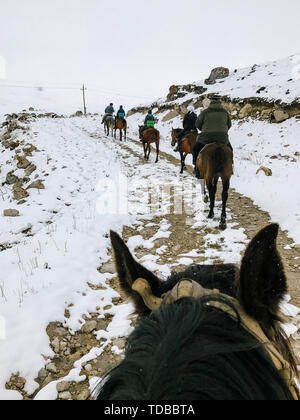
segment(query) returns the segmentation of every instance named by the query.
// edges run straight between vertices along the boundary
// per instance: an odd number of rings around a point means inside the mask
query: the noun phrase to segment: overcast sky
[[[294,0],[149,0],[105,0],[1,0],[0,25],[0,56],[5,56],[7,72],[6,83],[24,82],[43,85],[52,83],[67,86],[84,82],[91,88],[99,87],[99,95],[107,95],[109,101],[109,91],[140,97],[158,97],[164,95],[171,84],[193,82],[208,76],[211,68],[222,65],[232,69],[285,57],[300,52],[300,0]]]

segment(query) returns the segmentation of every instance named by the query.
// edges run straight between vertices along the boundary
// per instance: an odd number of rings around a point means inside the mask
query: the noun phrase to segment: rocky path
[[[163,278],[168,276],[172,270],[180,271],[192,263],[239,263],[244,250],[249,240],[263,227],[269,223],[269,216],[254,205],[251,200],[231,189],[228,207],[228,229],[222,233],[218,228],[218,219],[210,221],[207,218],[208,208],[199,196],[199,186],[191,175],[191,168],[183,175],[179,176],[179,160],[165,153],[161,153],[159,163],[154,165],[154,153],[148,162],[144,162],[141,144],[132,139],[122,143],[104,136],[101,130],[83,129],[84,135],[89,135],[93,143],[102,142],[107,148],[117,154],[120,170],[126,181],[129,193],[128,211],[136,216],[136,222],[130,226],[124,226],[123,237],[132,251],[140,262]],[[53,322],[48,325],[47,332],[55,356],[47,362],[36,380],[41,387],[31,396],[24,391],[24,381],[16,373],[7,384],[7,389],[14,389],[21,393],[24,399],[42,399],[52,393],[59,400],[84,400],[93,398],[92,391],[99,378],[103,377],[109,370],[120,362],[126,342],[126,336],[108,340],[103,333],[100,339],[96,332],[109,330],[118,313],[118,306],[127,302],[119,288],[112,259],[98,268],[99,273],[108,276],[104,283],[90,285],[91,289],[100,292],[113,288],[117,293],[111,305],[101,308],[105,314],[104,318],[99,319],[99,312],[93,312],[84,317],[85,323],[79,332],[72,334],[61,323]],[[281,231],[279,237],[278,244],[286,269],[289,281],[289,290],[293,304],[300,307],[300,288],[298,284],[300,261],[300,248]],[[296,332],[293,336],[296,351],[300,354],[300,335]],[[300,317],[292,319],[294,325],[300,326]],[[136,319],[133,315],[130,322],[134,325]],[[67,309],[64,318],[70,316]],[[77,368],[77,375],[71,374]]]

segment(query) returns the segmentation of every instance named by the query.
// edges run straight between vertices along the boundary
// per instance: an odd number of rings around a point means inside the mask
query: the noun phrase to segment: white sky
[[[90,89],[99,87],[99,94],[110,98],[109,91],[140,97],[131,99],[141,102],[147,97],[154,98],[165,95],[170,85],[192,82],[209,76],[211,68],[222,65],[232,69],[285,57],[300,52],[300,0],[214,0],[126,0],[0,0],[0,56],[6,57],[7,79],[1,83],[24,82],[43,85],[58,84],[64,87],[85,82]]]

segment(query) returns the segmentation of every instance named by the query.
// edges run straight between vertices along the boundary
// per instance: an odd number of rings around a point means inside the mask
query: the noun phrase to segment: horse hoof
[[[219,226],[221,230],[226,230],[227,228],[227,223],[225,222],[220,222]]]
[[[207,217],[209,219],[213,219],[214,217],[214,213],[209,213]]]
[[[208,196],[205,196],[204,199],[204,203],[208,203],[209,199]]]

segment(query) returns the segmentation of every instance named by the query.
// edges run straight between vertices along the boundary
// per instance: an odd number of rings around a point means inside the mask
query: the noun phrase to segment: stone
[[[35,181],[29,185],[26,189],[28,190],[29,189],[45,189],[45,187],[43,183],[41,182],[43,181],[38,180],[36,181]]]
[[[20,214],[18,210],[12,209],[6,209],[8,210],[4,210],[3,215],[6,217],[18,217]]]
[[[5,183],[9,185],[10,185],[18,184],[20,187],[23,183],[22,179],[18,178],[14,173],[13,171],[12,171],[7,174]]]
[[[273,121],[275,120],[276,123],[279,123],[284,121],[288,119],[289,118],[289,114],[285,112],[280,110],[277,110],[273,112]]]
[[[88,399],[90,396],[90,392],[87,390],[85,390],[81,392],[76,398],[76,400],[80,401],[84,401]]]
[[[172,110],[163,117],[162,122],[165,122],[170,120],[176,117],[181,114],[176,110]]]
[[[25,169],[25,175],[28,177],[38,168],[33,164],[30,165],[30,166]]]
[[[87,322],[82,326],[81,331],[84,333],[90,333],[94,331],[97,327],[97,322],[93,320]]]
[[[269,168],[267,168],[263,166],[262,166],[257,170],[256,174],[257,174],[262,171],[264,172],[266,176],[272,176],[272,170]]]
[[[229,76],[230,72],[228,68],[222,67],[217,67],[212,70],[210,75],[208,79],[205,80],[205,84],[209,85],[214,84],[215,84],[217,79],[223,79]]]
[[[104,263],[99,270],[100,273],[103,274],[107,273],[111,274],[115,274],[116,272],[116,270],[115,265],[113,261],[109,261],[105,263]]]
[[[54,363],[50,363],[46,366],[46,370],[49,372],[53,373],[57,373],[58,371]]]
[[[68,391],[60,393],[59,394],[59,399],[64,400],[72,400],[72,396],[70,392]]]
[[[47,370],[44,368],[42,368],[38,373],[38,378],[43,381],[47,378],[48,374]]]
[[[239,118],[242,118],[240,119],[250,116],[252,110],[252,106],[251,104],[247,104],[240,110],[239,114]]]
[[[14,199],[18,201],[23,199],[24,198],[28,197],[29,195],[27,191],[21,187],[16,185],[14,185],[13,192]]]
[[[61,393],[69,390],[72,384],[71,382],[63,381],[58,383],[57,382],[56,388],[59,393]]]
[[[16,160],[18,160],[17,168],[18,167],[20,169],[25,169],[29,166],[31,165],[31,161],[30,163],[29,160],[24,156],[16,156]]]

